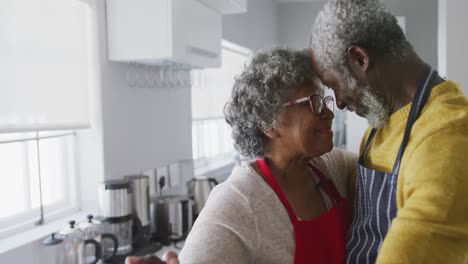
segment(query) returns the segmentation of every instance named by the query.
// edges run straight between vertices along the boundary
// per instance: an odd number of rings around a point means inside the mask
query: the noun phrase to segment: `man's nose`
[[[337,107],[342,110],[345,109],[346,105],[347,104],[343,101],[339,99],[337,99],[336,102]]]
[[[341,93],[336,91],[338,90],[337,89],[333,89],[333,90],[335,97],[336,104],[338,108],[342,110],[346,107],[346,103],[342,100]]]

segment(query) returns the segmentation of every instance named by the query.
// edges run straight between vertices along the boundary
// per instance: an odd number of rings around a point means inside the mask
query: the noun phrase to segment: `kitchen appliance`
[[[93,239],[86,239],[83,231],[75,227],[75,221],[69,221],[69,226],[63,230],[58,233],[63,237],[62,247],[63,253],[63,257],[60,263],[65,264],[95,264],[101,259],[102,255],[102,249],[100,243]],[[85,255],[84,248],[89,245],[93,245],[94,249],[92,256],[93,261],[89,262],[85,262]]]
[[[98,188],[100,215],[101,217],[110,218],[122,217],[124,216],[131,215],[132,213],[131,194],[132,196],[130,185],[128,181],[123,179],[121,180],[107,180],[100,183]]]
[[[131,199],[132,199],[132,194],[130,184],[127,180],[107,180],[99,184],[99,206],[100,212],[97,218],[102,224],[103,233],[109,233],[114,235],[118,241],[117,255],[128,255],[132,250],[132,225],[133,219]],[[112,253],[114,249],[114,245],[107,240],[102,242],[104,254],[107,255]]]
[[[131,175],[123,177],[130,183],[130,185],[132,192],[132,198],[133,216],[134,214],[132,231],[133,233],[133,245],[135,249],[139,249],[147,247],[151,244],[151,228],[149,215],[150,193],[149,180],[149,176],[139,174],[141,175]]]
[[[198,216],[201,211],[206,203],[210,192],[218,183],[216,179],[203,176],[196,176],[187,182],[188,197],[189,196],[195,200],[194,209],[194,219]]]
[[[128,255],[133,250],[132,243],[133,239],[132,232],[132,225],[133,221],[132,219],[132,215],[116,218],[97,218],[102,222],[103,226],[103,232],[112,234],[117,237],[118,242],[117,257]],[[106,240],[102,241],[103,251],[105,255],[111,254],[113,250],[113,244],[108,242],[110,241]]]
[[[132,200],[133,212],[140,222],[143,227],[150,227],[149,210],[149,176],[143,175],[130,175],[123,178],[130,183],[130,187],[132,191]]]
[[[92,214],[87,216],[87,221],[82,222],[77,225],[79,229],[83,231],[85,239],[93,239],[100,243],[102,248],[102,243],[107,244],[111,243],[113,246],[113,251],[108,254],[103,254],[102,258],[96,264],[101,264],[105,261],[109,260],[117,254],[118,244],[118,240],[116,236],[112,234],[103,232],[103,227],[101,222],[93,218]],[[93,252],[93,248],[87,244],[84,249],[85,259],[86,263],[91,263],[94,259],[95,256]],[[108,240],[108,242],[103,242]]]
[[[192,227],[193,221],[193,201],[190,197],[182,195],[168,195],[154,198],[151,201],[150,208],[151,226],[152,224],[153,235],[154,239],[164,245],[169,245],[171,241],[176,242],[186,238]]]

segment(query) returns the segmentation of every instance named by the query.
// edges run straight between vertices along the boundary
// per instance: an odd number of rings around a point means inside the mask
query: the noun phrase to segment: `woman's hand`
[[[165,264],[163,263],[172,264],[179,264],[178,258],[177,254],[171,251],[166,251],[168,252],[165,252],[162,258],[162,260],[153,255],[148,256],[144,257],[132,257],[134,256],[127,257],[125,263],[128,264]]]

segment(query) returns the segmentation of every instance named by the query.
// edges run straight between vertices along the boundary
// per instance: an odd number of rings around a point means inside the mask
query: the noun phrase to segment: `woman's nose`
[[[333,111],[329,109],[329,108],[325,106],[322,110],[321,116],[322,118],[333,119],[334,117],[334,115]]]

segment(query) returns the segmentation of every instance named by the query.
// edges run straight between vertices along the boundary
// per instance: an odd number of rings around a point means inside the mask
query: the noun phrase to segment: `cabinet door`
[[[222,27],[221,14],[220,14],[197,1],[193,0],[173,0],[172,17],[173,29],[173,39],[174,55],[178,60],[191,65],[200,65],[204,67],[219,67],[221,62],[220,55],[221,49]]]
[[[172,27],[170,18],[171,10],[171,0],[107,0],[106,5],[107,25],[108,49],[109,59],[113,61],[135,61],[144,63],[150,61],[156,62],[163,59],[170,59],[172,55]]]
[[[109,58],[115,61],[134,61],[142,63],[167,65],[166,61],[175,64],[185,64],[196,68],[211,67],[216,67],[220,66],[221,33],[222,27],[221,14],[195,0],[107,0],[107,23]]]

